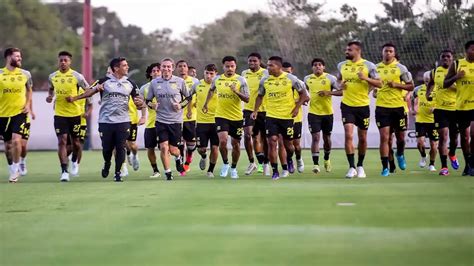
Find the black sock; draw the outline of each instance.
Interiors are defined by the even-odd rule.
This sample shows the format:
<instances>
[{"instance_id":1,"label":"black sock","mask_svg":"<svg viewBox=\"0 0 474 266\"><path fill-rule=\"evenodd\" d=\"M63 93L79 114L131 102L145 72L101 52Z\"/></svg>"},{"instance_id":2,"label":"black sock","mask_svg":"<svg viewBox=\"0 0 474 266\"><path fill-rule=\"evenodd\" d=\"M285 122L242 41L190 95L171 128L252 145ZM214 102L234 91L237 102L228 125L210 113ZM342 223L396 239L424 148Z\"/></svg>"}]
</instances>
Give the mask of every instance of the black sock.
<instances>
[{"instance_id":1,"label":"black sock","mask_svg":"<svg viewBox=\"0 0 474 266\"><path fill-rule=\"evenodd\" d=\"M269 159L266 155L264 159L264 164L268 164L269 163Z\"/></svg>"},{"instance_id":2,"label":"black sock","mask_svg":"<svg viewBox=\"0 0 474 266\"><path fill-rule=\"evenodd\" d=\"M236 163L232 163L231 166L231 168L235 169L236 167Z\"/></svg>"},{"instance_id":3,"label":"black sock","mask_svg":"<svg viewBox=\"0 0 474 266\"><path fill-rule=\"evenodd\" d=\"M319 152L314 152L316 153L312 153L313 164L315 165L319 165Z\"/></svg>"},{"instance_id":4,"label":"black sock","mask_svg":"<svg viewBox=\"0 0 474 266\"><path fill-rule=\"evenodd\" d=\"M156 163L153 164L153 162L151 165L154 173L159 172L158 168Z\"/></svg>"},{"instance_id":5,"label":"black sock","mask_svg":"<svg viewBox=\"0 0 474 266\"><path fill-rule=\"evenodd\" d=\"M7 158L7 161L8 165L12 165L13 163L12 159L11 158Z\"/></svg>"},{"instance_id":6,"label":"black sock","mask_svg":"<svg viewBox=\"0 0 474 266\"><path fill-rule=\"evenodd\" d=\"M66 172L67 174L68 170L67 167L68 169L68 165L66 164L61 164L61 167L62 173Z\"/></svg>"},{"instance_id":7,"label":"black sock","mask_svg":"<svg viewBox=\"0 0 474 266\"><path fill-rule=\"evenodd\" d=\"M457 146L456 148L456 146L452 147L450 144L449 151L448 155L451 157L455 156Z\"/></svg>"},{"instance_id":8,"label":"black sock","mask_svg":"<svg viewBox=\"0 0 474 266\"><path fill-rule=\"evenodd\" d=\"M213 172L216 164L212 163L211 164L210 162L209 167L207 172Z\"/></svg>"},{"instance_id":9,"label":"black sock","mask_svg":"<svg viewBox=\"0 0 474 266\"><path fill-rule=\"evenodd\" d=\"M295 152L295 156L296 160L300 160L302 156L301 155L301 151L299 152Z\"/></svg>"},{"instance_id":10,"label":"black sock","mask_svg":"<svg viewBox=\"0 0 474 266\"><path fill-rule=\"evenodd\" d=\"M425 150L424 150L420 151L420 153L421 157L425 158L426 157L426 153Z\"/></svg>"},{"instance_id":11,"label":"black sock","mask_svg":"<svg viewBox=\"0 0 474 266\"><path fill-rule=\"evenodd\" d=\"M207 154L206 153L202 153L204 154L201 154L202 159L206 159L207 158Z\"/></svg>"},{"instance_id":12,"label":"black sock","mask_svg":"<svg viewBox=\"0 0 474 266\"><path fill-rule=\"evenodd\" d=\"M289 162L287 163L292 162L292 155L291 157L288 153L287 158L287 162Z\"/></svg>"},{"instance_id":13,"label":"black sock","mask_svg":"<svg viewBox=\"0 0 474 266\"><path fill-rule=\"evenodd\" d=\"M265 156L264 153L259 153L256 155L257 159L257 160L259 164L263 164L265 160Z\"/></svg>"},{"instance_id":14,"label":"black sock","mask_svg":"<svg viewBox=\"0 0 474 266\"><path fill-rule=\"evenodd\" d=\"M126 153L128 157L131 153L131 150L127 150ZM74 155L73 154L73 156L74 156Z\"/></svg>"},{"instance_id":15,"label":"black sock","mask_svg":"<svg viewBox=\"0 0 474 266\"><path fill-rule=\"evenodd\" d=\"M395 161L392 159L393 160L389 160L390 172L390 173L394 173L396 169Z\"/></svg>"},{"instance_id":16,"label":"black sock","mask_svg":"<svg viewBox=\"0 0 474 266\"><path fill-rule=\"evenodd\" d=\"M440 155L440 157L442 168L447 168L447 155Z\"/></svg>"},{"instance_id":17,"label":"black sock","mask_svg":"<svg viewBox=\"0 0 474 266\"><path fill-rule=\"evenodd\" d=\"M252 163L256 162L255 161L253 157L251 158L249 158L249 162Z\"/></svg>"},{"instance_id":18,"label":"black sock","mask_svg":"<svg viewBox=\"0 0 474 266\"><path fill-rule=\"evenodd\" d=\"M329 160L330 155L330 151L325 151L324 154L324 160L327 160L325 161Z\"/></svg>"},{"instance_id":19,"label":"black sock","mask_svg":"<svg viewBox=\"0 0 474 266\"><path fill-rule=\"evenodd\" d=\"M359 154L358 156L358 160L357 164L358 168L359 166L363 166L363 163L365 158L365 154Z\"/></svg>"},{"instance_id":20,"label":"black sock","mask_svg":"<svg viewBox=\"0 0 474 266\"><path fill-rule=\"evenodd\" d=\"M168 179L171 178L172 174L172 172L165 172L165 174Z\"/></svg>"},{"instance_id":21,"label":"black sock","mask_svg":"<svg viewBox=\"0 0 474 266\"><path fill-rule=\"evenodd\" d=\"M465 160L466 166L470 166L469 165L471 154L469 153L463 153L464 158Z\"/></svg>"},{"instance_id":22,"label":"black sock","mask_svg":"<svg viewBox=\"0 0 474 266\"><path fill-rule=\"evenodd\" d=\"M434 160L430 160L430 161L429 165L433 165L434 167L435 161Z\"/></svg>"},{"instance_id":23,"label":"black sock","mask_svg":"<svg viewBox=\"0 0 474 266\"><path fill-rule=\"evenodd\" d=\"M282 169L284 170L288 170L288 165L286 164L282 164Z\"/></svg>"},{"instance_id":24,"label":"black sock","mask_svg":"<svg viewBox=\"0 0 474 266\"><path fill-rule=\"evenodd\" d=\"M388 157L381 157L382 167L384 169L388 169Z\"/></svg>"},{"instance_id":25,"label":"black sock","mask_svg":"<svg viewBox=\"0 0 474 266\"><path fill-rule=\"evenodd\" d=\"M72 154L71 161L73 162L77 162L77 158L78 160L77 156L78 158L77 154L73 153Z\"/></svg>"},{"instance_id":26,"label":"black sock","mask_svg":"<svg viewBox=\"0 0 474 266\"><path fill-rule=\"evenodd\" d=\"M278 172L278 164L276 163L271 163L272 168L273 172L274 173Z\"/></svg>"},{"instance_id":27,"label":"black sock","mask_svg":"<svg viewBox=\"0 0 474 266\"><path fill-rule=\"evenodd\" d=\"M346 154L347 159L349 163L350 168L355 168L354 159L354 154Z\"/></svg>"},{"instance_id":28,"label":"black sock","mask_svg":"<svg viewBox=\"0 0 474 266\"><path fill-rule=\"evenodd\" d=\"M224 164L228 164L228 159L226 159L224 160L223 161Z\"/></svg>"},{"instance_id":29,"label":"black sock","mask_svg":"<svg viewBox=\"0 0 474 266\"><path fill-rule=\"evenodd\" d=\"M179 144L178 147L179 148L181 157L182 157L186 156L184 154L184 145L183 144Z\"/></svg>"}]
</instances>

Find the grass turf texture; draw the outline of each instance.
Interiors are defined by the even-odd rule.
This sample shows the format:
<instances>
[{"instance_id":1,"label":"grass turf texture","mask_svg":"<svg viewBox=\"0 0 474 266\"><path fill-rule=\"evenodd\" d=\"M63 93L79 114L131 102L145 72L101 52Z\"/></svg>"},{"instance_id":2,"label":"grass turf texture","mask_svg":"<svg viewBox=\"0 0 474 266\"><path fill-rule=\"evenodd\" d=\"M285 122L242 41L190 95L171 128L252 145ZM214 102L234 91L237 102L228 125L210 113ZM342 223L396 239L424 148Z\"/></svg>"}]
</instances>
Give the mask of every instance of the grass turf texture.
<instances>
[{"instance_id":1,"label":"grass turf texture","mask_svg":"<svg viewBox=\"0 0 474 266\"><path fill-rule=\"evenodd\" d=\"M144 152L140 152L140 171L134 172L129 166L130 176L122 183L112 183L112 173L107 180L100 177L102 162L101 152L85 152L79 176L68 183L59 183L59 167L56 152L31 152L28 156L28 175L15 184L8 184L5 158L0 159L0 265L298 265L472 265L474 261L473 195L474 177L461 177L461 169L444 178L417 167L419 154L414 150L407 151L408 169L386 177L381 177L378 150L369 150L365 165L368 178L349 180L343 178L348 168L343 150L332 151L333 172L313 175L310 151L304 150L305 174L297 174L275 181L261 175L243 176L248 162L243 150L239 166L240 180L205 177L198 167L199 158L195 156L191 172L185 177L176 176L173 182L148 178L152 171ZM339 206L338 203L356 203L352 206ZM220 160L215 171L216 177L220 169Z\"/></svg>"}]
</instances>

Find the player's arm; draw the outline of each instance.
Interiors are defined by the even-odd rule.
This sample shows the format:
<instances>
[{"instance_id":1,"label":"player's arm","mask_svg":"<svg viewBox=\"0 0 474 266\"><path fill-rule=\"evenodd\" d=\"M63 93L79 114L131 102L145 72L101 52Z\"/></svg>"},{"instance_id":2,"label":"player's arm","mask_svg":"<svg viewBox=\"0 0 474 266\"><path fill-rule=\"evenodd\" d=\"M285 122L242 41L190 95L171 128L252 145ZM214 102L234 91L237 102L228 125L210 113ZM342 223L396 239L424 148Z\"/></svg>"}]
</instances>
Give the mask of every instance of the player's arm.
<instances>
[{"instance_id":1,"label":"player's arm","mask_svg":"<svg viewBox=\"0 0 474 266\"><path fill-rule=\"evenodd\" d=\"M395 88L409 91L413 91L414 89L414 85L411 73L408 70L405 66L401 65L399 65L399 67L402 73L399 79L403 81L403 83L399 83L391 81L388 85L391 87Z\"/></svg>"},{"instance_id":2,"label":"player's arm","mask_svg":"<svg viewBox=\"0 0 474 266\"><path fill-rule=\"evenodd\" d=\"M54 97L54 86L51 80L51 75L48 79L49 88L48 91L48 96L46 97L46 101L47 103L51 103Z\"/></svg>"},{"instance_id":3,"label":"player's arm","mask_svg":"<svg viewBox=\"0 0 474 266\"><path fill-rule=\"evenodd\" d=\"M191 119L192 115L192 108L194 107L196 107L192 104L188 104L186 110L186 117L189 119ZM200 82L195 82L197 83L194 83L190 91L189 92L189 97L191 97L191 103L192 103L192 98L196 91L196 88L199 83Z\"/></svg>"},{"instance_id":4,"label":"player's arm","mask_svg":"<svg viewBox=\"0 0 474 266\"><path fill-rule=\"evenodd\" d=\"M362 71L358 73L358 77L362 80L366 81L369 85L373 87L380 88L382 87L382 82L377 72L375 65L373 65L372 63L367 67L369 68L369 72L368 76L365 76Z\"/></svg>"},{"instance_id":5,"label":"player's arm","mask_svg":"<svg viewBox=\"0 0 474 266\"><path fill-rule=\"evenodd\" d=\"M427 85L426 91L426 95L425 95L427 100L430 101L432 100L432 96L431 95L433 91L434 87L434 80L433 76L434 74L434 70L430 72L430 79Z\"/></svg>"},{"instance_id":6,"label":"player's arm","mask_svg":"<svg viewBox=\"0 0 474 266\"><path fill-rule=\"evenodd\" d=\"M235 85L234 83L230 85L231 90L243 101L246 103L250 102L249 101L249 93L248 86L246 80L242 77L239 78L240 84L240 90L237 90Z\"/></svg>"},{"instance_id":7,"label":"player's arm","mask_svg":"<svg viewBox=\"0 0 474 266\"><path fill-rule=\"evenodd\" d=\"M203 113L207 113L208 111L208 102L212 99L213 95L214 94L216 89L215 82L215 80L219 77L217 76L212 80L210 88L204 104L202 108Z\"/></svg>"},{"instance_id":8,"label":"player's arm","mask_svg":"<svg viewBox=\"0 0 474 266\"><path fill-rule=\"evenodd\" d=\"M133 82L129 80L128 80L132 85L132 89L130 95L130 97L132 97L134 103L137 108L141 110L146 108L145 102L142 96L140 95L138 86ZM142 112L142 117L143 115L143 110ZM146 112L145 115L146 117ZM143 123L145 122L144 120Z\"/></svg>"},{"instance_id":9,"label":"player's arm","mask_svg":"<svg viewBox=\"0 0 474 266\"><path fill-rule=\"evenodd\" d=\"M411 93L410 98L411 106L409 106L409 109L411 109L413 115L416 115L418 111L418 91L420 87L419 86L414 89L413 93Z\"/></svg>"},{"instance_id":10,"label":"player's arm","mask_svg":"<svg viewBox=\"0 0 474 266\"><path fill-rule=\"evenodd\" d=\"M84 117L86 118L90 117L92 113L93 109L93 107L92 98L87 98L85 108L86 112L85 110Z\"/></svg>"},{"instance_id":11,"label":"player's arm","mask_svg":"<svg viewBox=\"0 0 474 266\"><path fill-rule=\"evenodd\" d=\"M295 77L296 80L292 80L292 83L293 89L297 91L299 95L298 101L295 104L295 106L293 110L292 111L292 117L296 117L297 116L301 106L306 102L309 101L309 96L307 91L303 83L301 82Z\"/></svg>"},{"instance_id":12,"label":"player's arm","mask_svg":"<svg viewBox=\"0 0 474 266\"><path fill-rule=\"evenodd\" d=\"M97 93L103 91L104 89L103 85L106 80L108 80L108 78L104 78L95 82L87 89L85 89L84 93L81 94L73 97L71 96L66 97L66 100L69 102L73 102L78 100L87 98L91 97Z\"/></svg>"},{"instance_id":13,"label":"player's arm","mask_svg":"<svg viewBox=\"0 0 474 266\"><path fill-rule=\"evenodd\" d=\"M337 78L331 75L328 75L328 79L330 80L331 84L331 89L330 91L322 90L324 91L319 91L318 94L320 96L341 96L343 95L343 91L340 87L340 83L337 79ZM309 87L306 85L308 91L309 91Z\"/></svg>"},{"instance_id":14,"label":"player's arm","mask_svg":"<svg viewBox=\"0 0 474 266\"><path fill-rule=\"evenodd\" d=\"M264 83L267 78L268 77L265 77L261 79L260 82L256 99L253 112L252 111L251 118L255 120L257 117L258 111L263 101L263 98L266 92L264 85Z\"/></svg>"},{"instance_id":15,"label":"player's arm","mask_svg":"<svg viewBox=\"0 0 474 266\"><path fill-rule=\"evenodd\" d=\"M36 117L34 111L33 112L33 107L32 98L30 101L30 107L29 105L30 111L30 115L32 120L35 120Z\"/></svg>"},{"instance_id":16,"label":"player's arm","mask_svg":"<svg viewBox=\"0 0 474 266\"><path fill-rule=\"evenodd\" d=\"M457 61L457 60L452 64L451 64L448 70L448 72L444 80L443 85L444 88L448 88L452 86L457 80L463 77L464 77L465 73L464 69L456 73Z\"/></svg>"},{"instance_id":17,"label":"player's arm","mask_svg":"<svg viewBox=\"0 0 474 266\"><path fill-rule=\"evenodd\" d=\"M25 105L23 109L23 113L28 113L30 112L30 108L32 104L32 93L33 83L32 78L30 73L28 71L28 76L26 84L25 83L26 89L25 95L26 97L26 101Z\"/></svg>"},{"instance_id":18,"label":"player's arm","mask_svg":"<svg viewBox=\"0 0 474 266\"><path fill-rule=\"evenodd\" d=\"M147 106L148 107L154 110L156 110L158 106L158 102L155 102L154 104L153 99L155 98L154 91L154 83L152 80L148 89L147 95L145 97L145 102Z\"/></svg>"}]
</instances>

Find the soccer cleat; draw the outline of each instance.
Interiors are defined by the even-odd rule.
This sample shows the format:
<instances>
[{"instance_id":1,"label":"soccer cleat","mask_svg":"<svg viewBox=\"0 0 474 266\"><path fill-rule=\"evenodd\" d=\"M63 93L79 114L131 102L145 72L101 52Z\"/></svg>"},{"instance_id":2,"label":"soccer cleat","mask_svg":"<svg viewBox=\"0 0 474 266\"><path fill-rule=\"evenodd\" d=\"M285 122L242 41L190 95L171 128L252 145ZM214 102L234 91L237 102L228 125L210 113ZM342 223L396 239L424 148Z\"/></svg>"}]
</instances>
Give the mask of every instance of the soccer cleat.
<instances>
[{"instance_id":1,"label":"soccer cleat","mask_svg":"<svg viewBox=\"0 0 474 266\"><path fill-rule=\"evenodd\" d=\"M405 170L406 168L406 161L404 156L403 154L399 156L398 155L396 156L397 162L399 166L399 167L401 170Z\"/></svg>"},{"instance_id":2,"label":"soccer cleat","mask_svg":"<svg viewBox=\"0 0 474 266\"><path fill-rule=\"evenodd\" d=\"M245 172L245 175L251 175L256 169L257 171L257 165L254 163L250 163Z\"/></svg>"},{"instance_id":3,"label":"soccer cleat","mask_svg":"<svg viewBox=\"0 0 474 266\"><path fill-rule=\"evenodd\" d=\"M304 163L303 159L299 159L298 161L297 159L297 170L299 173L303 173L304 171Z\"/></svg>"},{"instance_id":4,"label":"soccer cleat","mask_svg":"<svg viewBox=\"0 0 474 266\"><path fill-rule=\"evenodd\" d=\"M131 167L132 165L133 155L131 152L128 156L127 154L127 162Z\"/></svg>"},{"instance_id":5,"label":"soccer cleat","mask_svg":"<svg viewBox=\"0 0 474 266\"><path fill-rule=\"evenodd\" d=\"M364 168L362 166L358 166L357 169L357 177L360 178L366 178L366 174Z\"/></svg>"},{"instance_id":6,"label":"soccer cleat","mask_svg":"<svg viewBox=\"0 0 474 266\"><path fill-rule=\"evenodd\" d=\"M282 173L281 177L288 177L290 173L289 172L288 170L283 170Z\"/></svg>"},{"instance_id":7,"label":"soccer cleat","mask_svg":"<svg viewBox=\"0 0 474 266\"><path fill-rule=\"evenodd\" d=\"M184 171L185 172L189 172L190 171L190 167L189 164L185 164L183 165Z\"/></svg>"},{"instance_id":8,"label":"soccer cleat","mask_svg":"<svg viewBox=\"0 0 474 266\"><path fill-rule=\"evenodd\" d=\"M259 173L263 173L264 171L264 169L263 164L258 164L257 167L257 172Z\"/></svg>"},{"instance_id":9,"label":"soccer cleat","mask_svg":"<svg viewBox=\"0 0 474 266\"><path fill-rule=\"evenodd\" d=\"M347 172L345 177L349 179L350 179L356 176L357 174L357 172L355 168L351 167L352 168L349 168L348 172Z\"/></svg>"},{"instance_id":10,"label":"soccer cleat","mask_svg":"<svg viewBox=\"0 0 474 266\"><path fill-rule=\"evenodd\" d=\"M18 171L11 171L10 169L9 182L12 183L16 183L18 181L18 177L19 175Z\"/></svg>"},{"instance_id":11,"label":"soccer cleat","mask_svg":"<svg viewBox=\"0 0 474 266\"><path fill-rule=\"evenodd\" d=\"M19 169L20 173L21 176L25 176L27 173L26 163L25 162L21 162L19 165Z\"/></svg>"},{"instance_id":12,"label":"soccer cleat","mask_svg":"<svg viewBox=\"0 0 474 266\"><path fill-rule=\"evenodd\" d=\"M214 178L215 177L213 173L212 172L208 172L207 171L206 176L210 178Z\"/></svg>"},{"instance_id":13,"label":"soccer cleat","mask_svg":"<svg viewBox=\"0 0 474 266\"><path fill-rule=\"evenodd\" d=\"M63 182L67 182L71 179L69 179L69 174L68 172L64 172L61 174L60 181Z\"/></svg>"},{"instance_id":14,"label":"soccer cleat","mask_svg":"<svg viewBox=\"0 0 474 266\"><path fill-rule=\"evenodd\" d=\"M313 173L318 174L320 172L320 168L319 165L314 165L312 171Z\"/></svg>"},{"instance_id":15,"label":"soccer cleat","mask_svg":"<svg viewBox=\"0 0 474 266\"><path fill-rule=\"evenodd\" d=\"M165 173L166 177L167 182L168 181L172 181L173 180L173 176L171 172L167 172Z\"/></svg>"},{"instance_id":16,"label":"soccer cleat","mask_svg":"<svg viewBox=\"0 0 474 266\"><path fill-rule=\"evenodd\" d=\"M469 176L470 174L470 167L467 165L466 165L463 171L462 176Z\"/></svg>"},{"instance_id":17,"label":"soccer cleat","mask_svg":"<svg viewBox=\"0 0 474 266\"><path fill-rule=\"evenodd\" d=\"M471 168L470 169L470 176L474 176L474 167L473 167Z\"/></svg>"},{"instance_id":18,"label":"soccer cleat","mask_svg":"<svg viewBox=\"0 0 474 266\"><path fill-rule=\"evenodd\" d=\"M108 163L104 163L104 165L102 169L101 174L103 178L107 178L109 174L110 166L111 166L109 162L109 165Z\"/></svg>"},{"instance_id":19,"label":"soccer cleat","mask_svg":"<svg viewBox=\"0 0 474 266\"><path fill-rule=\"evenodd\" d=\"M129 174L127 165L124 163L122 166L120 173L120 176L123 177L128 176Z\"/></svg>"},{"instance_id":20,"label":"soccer cleat","mask_svg":"<svg viewBox=\"0 0 474 266\"><path fill-rule=\"evenodd\" d=\"M182 171L184 172L180 172L180 176L186 176L186 171Z\"/></svg>"},{"instance_id":21,"label":"soccer cleat","mask_svg":"<svg viewBox=\"0 0 474 266\"><path fill-rule=\"evenodd\" d=\"M223 164L223 165L220 172L220 176L223 177L227 177L230 166L229 164Z\"/></svg>"},{"instance_id":22,"label":"soccer cleat","mask_svg":"<svg viewBox=\"0 0 474 266\"><path fill-rule=\"evenodd\" d=\"M429 165L429 171L432 172L436 172L437 170L434 165Z\"/></svg>"},{"instance_id":23,"label":"soccer cleat","mask_svg":"<svg viewBox=\"0 0 474 266\"><path fill-rule=\"evenodd\" d=\"M389 169L388 168L384 168L381 173L381 177L382 176L386 177L390 175Z\"/></svg>"},{"instance_id":24,"label":"soccer cleat","mask_svg":"<svg viewBox=\"0 0 474 266\"><path fill-rule=\"evenodd\" d=\"M326 171L326 172L330 172L332 171L332 167L331 162L328 158L328 160L325 160L324 163L324 167Z\"/></svg>"},{"instance_id":25,"label":"soccer cleat","mask_svg":"<svg viewBox=\"0 0 474 266\"><path fill-rule=\"evenodd\" d=\"M271 174L270 168L271 170L271 168L269 164L267 163L268 164L264 164L263 167L263 172L265 176L270 176Z\"/></svg>"},{"instance_id":26,"label":"soccer cleat","mask_svg":"<svg viewBox=\"0 0 474 266\"><path fill-rule=\"evenodd\" d=\"M79 170L79 164L76 162L72 162L71 167L71 175L74 176L78 176Z\"/></svg>"},{"instance_id":27,"label":"soccer cleat","mask_svg":"<svg viewBox=\"0 0 474 266\"><path fill-rule=\"evenodd\" d=\"M132 166L134 171L138 171L139 167L139 160L137 155L134 155L132 158Z\"/></svg>"},{"instance_id":28,"label":"soccer cleat","mask_svg":"<svg viewBox=\"0 0 474 266\"><path fill-rule=\"evenodd\" d=\"M295 171L294 164L292 159L291 159L287 161L288 165L288 169L289 173L293 174Z\"/></svg>"},{"instance_id":29,"label":"soccer cleat","mask_svg":"<svg viewBox=\"0 0 474 266\"><path fill-rule=\"evenodd\" d=\"M280 177L278 172L274 172L273 171L272 180L278 180Z\"/></svg>"},{"instance_id":30,"label":"soccer cleat","mask_svg":"<svg viewBox=\"0 0 474 266\"><path fill-rule=\"evenodd\" d=\"M123 180L121 174L120 172L120 174L116 174L114 177L114 182L123 182Z\"/></svg>"},{"instance_id":31,"label":"soccer cleat","mask_svg":"<svg viewBox=\"0 0 474 266\"><path fill-rule=\"evenodd\" d=\"M239 178L238 173L236 168L232 169L231 170L231 178L233 179L237 179Z\"/></svg>"},{"instance_id":32,"label":"soccer cleat","mask_svg":"<svg viewBox=\"0 0 474 266\"><path fill-rule=\"evenodd\" d=\"M456 156L449 156L450 162L451 160L451 165L454 170L458 170L459 168L459 164L458 160Z\"/></svg>"},{"instance_id":33,"label":"soccer cleat","mask_svg":"<svg viewBox=\"0 0 474 266\"><path fill-rule=\"evenodd\" d=\"M199 162L199 166L201 170L205 170L207 163L207 158L201 158Z\"/></svg>"},{"instance_id":34,"label":"soccer cleat","mask_svg":"<svg viewBox=\"0 0 474 266\"><path fill-rule=\"evenodd\" d=\"M444 176L448 176L449 174L448 168L442 168L440 172L439 171L439 175Z\"/></svg>"},{"instance_id":35,"label":"soccer cleat","mask_svg":"<svg viewBox=\"0 0 474 266\"><path fill-rule=\"evenodd\" d=\"M148 177L152 178L159 178L161 176L160 172L154 172L153 174Z\"/></svg>"},{"instance_id":36,"label":"soccer cleat","mask_svg":"<svg viewBox=\"0 0 474 266\"><path fill-rule=\"evenodd\" d=\"M426 166L426 157L421 157L419 163L419 167L421 168L425 168Z\"/></svg>"}]
</instances>

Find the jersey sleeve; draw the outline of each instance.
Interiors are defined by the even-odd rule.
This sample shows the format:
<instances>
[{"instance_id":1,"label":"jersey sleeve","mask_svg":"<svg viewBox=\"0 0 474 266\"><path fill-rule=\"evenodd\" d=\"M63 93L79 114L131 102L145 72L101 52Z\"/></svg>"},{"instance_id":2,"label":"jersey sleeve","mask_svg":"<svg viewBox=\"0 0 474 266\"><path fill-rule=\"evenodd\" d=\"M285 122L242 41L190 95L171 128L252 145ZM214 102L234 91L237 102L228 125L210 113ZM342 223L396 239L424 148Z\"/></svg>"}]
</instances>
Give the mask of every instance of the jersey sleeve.
<instances>
[{"instance_id":1,"label":"jersey sleeve","mask_svg":"<svg viewBox=\"0 0 474 266\"><path fill-rule=\"evenodd\" d=\"M26 88L28 89L33 87L33 82L31 74L29 71L25 70L22 69L23 74L27 77L27 80L25 84Z\"/></svg>"},{"instance_id":2,"label":"jersey sleeve","mask_svg":"<svg viewBox=\"0 0 474 266\"><path fill-rule=\"evenodd\" d=\"M264 96L266 92L265 89L264 84L265 82L268 78L268 76L263 77L260 81L258 91L258 95L260 96Z\"/></svg>"},{"instance_id":3,"label":"jersey sleeve","mask_svg":"<svg viewBox=\"0 0 474 266\"><path fill-rule=\"evenodd\" d=\"M249 96L249 90L248 85L244 77L240 76L239 78L238 76L238 79L240 83L241 87L240 85L240 92L245 95L248 96Z\"/></svg>"},{"instance_id":4,"label":"jersey sleeve","mask_svg":"<svg viewBox=\"0 0 474 266\"><path fill-rule=\"evenodd\" d=\"M305 88L304 83L301 81L295 76L289 73L287 77L291 80L292 84L292 88L297 91L300 92L304 90Z\"/></svg>"},{"instance_id":5,"label":"jersey sleeve","mask_svg":"<svg viewBox=\"0 0 474 266\"><path fill-rule=\"evenodd\" d=\"M365 61L365 63L368 69L368 76L373 79L380 79L380 77L377 71L376 66L374 63L367 61Z\"/></svg>"},{"instance_id":6,"label":"jersey sleeve","mask_svg":"<svg viewBox=\"0 0 474 266\"><path fill-rule=\"evenodd\" d=\"M189 92L189 95L191 95L195 94L198 86L200 85L201 81L198 80L196 83L194 83Z\"/></svg>"},{"instance_id":7,"label":"jersey sleeve","mask_svg":"<svg viewBox=\"0 0 474 266\"><path fill-rule=\"evenodd\" d=\"M411 99L414 99L418 97L418 91L421 89L422 85L415 87L414 91L413 92L411 97L413 98Z\"/></svg>"},{"instance_id":8,"label":"jersey sleeve","mask_svg":"<svg viewBox=\"0 0 474 266\"><path fill-rule=\"evenodd\" d=\"M211 83L210 89L211 91L215 91L216 90L216 86L215 84L216 80L221 76L219 75L218 75L215 77L214 78Z\"/></svg>"},{"instance_id":9,"label":"jersey sleeve","mask_svg":"<svg viewBox=\"0 0 474 266\"><path fill-rule=\"evenodd\" d=\"M132 85L132 89L130 93L130 94L133 98L139 96L139 88L136 83L128 79L128 82Z\"/></svg>"},{"instance_id":10,"label":"jersey sleeve","mask_svg":"<svg viewBox=\"0 0 474 266\"><path fill-rule=\"evenodd\" d=\"M50 74L48 78L48 82L49 88L50 90L54 90L54 85L52 81L53 78L56 73L57 72Z\"/></svg>"},{"instance_id":11,"label":"jersey sleeve","mask_svg":"<svg viewBox=\"0 0 474 266\"><path fill-rule=\"evenodd\" d=\"M88 88L89 86L88 82L85 79L83 75L75 71L73 73L74 76L77 80L78 86L84 89Z\"/></svg>"},{"instance_id":12,"label":"jersey sleeve","mask_svg":"<svg viewBox=\"0 0 474 266\"><path fill-rule=\"evenodd\" d=\"M146 100L149 101L153 100L154 96L154 91L155 83L157 83L153 80L152 82L151 80L149 87L148 86L148 91L146 96Z\"/></svg>"},{"instance_id":13,"label":"jersey sleeve","mask_svg":"<svg viewBox=\"0 0 474 266\"><path fill-rule=\"evenodd\" d=\"M401 72L400 79L406 83L410 83L413 82L412 76L410 72L408 71L407 67L401 64L398 64L398 66Z\"/></svg>"},{"instance_id":14,"label":"jersey sleeve","mask_svg":"<svg viewBox=\"0 0 474 266\"><path fill-rule=\"evenodd\" d=\"M333 91L340 90L340 87L338 81L337 83L337 78L335 76L328 74L327 77L329 79L331 86L331 90Z\"/></svg>"},{"instance_id":15,"label":"jersey sleeve","mask_svg":"<svg viewBox=\"0 0 474 266\"><path fill-rule=\"evenodd\" d=\"M336 73L337 80L342 80L342 70L341 72L342 66L343 66L345 62L343 61L344 62L340 62L337 66L337 75Z\"/></svg>"},{"instance_id":16,"label":"jersey sleeve","mask_svg":"<svg viewBox=\"0 0 474 266\"><path fill-rule=\"evenodd\" d=\"M190 90L187 89L186 84L184 80L181 80L179 85L180 89L180 91L181 95L185 98L189 96L190 94Z\"/></svg>"}]
</instances>

